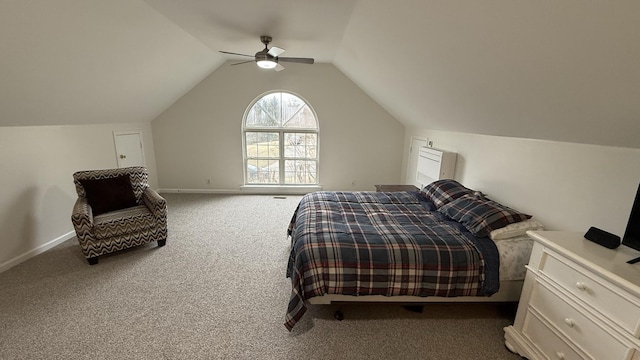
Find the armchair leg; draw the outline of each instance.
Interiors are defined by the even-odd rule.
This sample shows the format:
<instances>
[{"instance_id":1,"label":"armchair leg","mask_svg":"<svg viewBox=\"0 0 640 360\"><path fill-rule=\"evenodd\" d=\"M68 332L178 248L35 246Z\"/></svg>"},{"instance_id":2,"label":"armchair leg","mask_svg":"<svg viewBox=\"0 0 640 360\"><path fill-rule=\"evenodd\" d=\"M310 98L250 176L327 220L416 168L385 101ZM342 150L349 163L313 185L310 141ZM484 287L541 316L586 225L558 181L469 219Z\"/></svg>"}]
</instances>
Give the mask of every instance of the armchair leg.
<instances>
[{"instance_id":1,"label":"armchair leg","mask_svg":"<svg viewBox=\"0 0 640 360\"><path fill-rule=\"evenodd\" d=\"M90 265L94 265L98 263L98 258L97 256L95 257L87 258L87 260Z\"/></svg>"},{"instance_id":2,"label":"armchair leg","mask_svg":"<svg viewBox=\"0 0 640 360\"><path fill-rule=\"evenodd\" d=\"M164 240L158 240L157 243L158 247L162 247L166 245L166 239Z\"/></svg>"}]
</instances>

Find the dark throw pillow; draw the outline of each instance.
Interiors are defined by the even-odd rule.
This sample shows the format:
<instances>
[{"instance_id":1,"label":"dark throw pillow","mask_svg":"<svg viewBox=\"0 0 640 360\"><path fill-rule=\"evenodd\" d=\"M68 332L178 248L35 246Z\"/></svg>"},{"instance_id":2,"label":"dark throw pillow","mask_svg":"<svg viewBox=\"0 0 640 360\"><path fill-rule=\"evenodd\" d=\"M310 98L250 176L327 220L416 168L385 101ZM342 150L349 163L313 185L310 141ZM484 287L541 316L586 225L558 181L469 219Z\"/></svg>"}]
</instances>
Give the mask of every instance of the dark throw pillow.
<instances>
[{"instance_id":1,"label":"dark throw pillow","mask_svg":"<svg viewBox=\"0 0 640 360\"><path fill-rule=\"evenodd\" d=\"M79 180L85 191L86 197L91 208L94 216L113 211L138 205L134 194L129 175L122 175L116 177L101 179L93 179Z\"/></svg>"},{"instance_id":2,"label":"dark throw pillow","mask_svg":"<svg viewBox=\"0 0 640 360\"><path fill-rule=\"evenodd\" d=\"M484 198L480 198L471 194L467 194L443 206L438 210L452 219L461 223L472 233L478 237L485 237L489 236L490 232L496 229L501 228L507 225L529 219L531 216L515 210L494 201Z\"/></svg>"},{"instance_id":3,"label":"dark throw pillow","mask_svg":"<svg viewBox=\"0 0 640 360\"><path fill-rule=\"evenodd\" d=\"M422 189L422 193L433 202L437 209L450 202L467 194L473 193L474 191L465 187L453 179L444 179L433 182L427 185Z\"/></svg>"}]
</instances>

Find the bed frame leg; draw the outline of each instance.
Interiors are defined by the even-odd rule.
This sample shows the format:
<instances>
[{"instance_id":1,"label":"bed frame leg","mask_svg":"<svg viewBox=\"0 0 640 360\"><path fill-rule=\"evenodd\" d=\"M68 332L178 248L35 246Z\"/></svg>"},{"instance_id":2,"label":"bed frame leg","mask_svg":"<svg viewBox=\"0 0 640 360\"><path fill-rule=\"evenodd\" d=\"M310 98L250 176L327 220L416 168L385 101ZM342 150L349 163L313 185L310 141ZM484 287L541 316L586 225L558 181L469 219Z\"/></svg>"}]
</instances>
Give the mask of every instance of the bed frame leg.
<instances>
[{"instance_id":1,"label":"bed frame leg","mask_svg":"<svg viewBox=\"0 0 640 360\"><path fill-rule=\"evenodd\" d=\"M403 306L406 310L417 313L422 313L423 311L424 306L422 305L407 305Z\"/></svg>"},{"instance_id":2,"label":"bed frame leg","mask_svg":"<svg viewBox=\"0 0 640 360\"><path fill-rule=\"evenodd\" d=\"M334 314L334 318L339 321L342 321L344 319L344 315L342 311L340 310L336 310Z\"/></svg>"}]
</instances>

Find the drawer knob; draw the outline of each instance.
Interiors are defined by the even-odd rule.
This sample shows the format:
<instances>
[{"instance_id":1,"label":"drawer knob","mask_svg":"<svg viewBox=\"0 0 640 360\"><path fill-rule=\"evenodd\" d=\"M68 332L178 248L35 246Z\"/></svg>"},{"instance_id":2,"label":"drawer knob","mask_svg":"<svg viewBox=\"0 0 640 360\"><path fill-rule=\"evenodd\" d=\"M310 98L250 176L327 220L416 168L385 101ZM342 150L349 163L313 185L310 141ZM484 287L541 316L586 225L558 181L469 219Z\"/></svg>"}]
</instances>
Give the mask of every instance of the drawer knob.
<instances>
[{"instance_id":1,"label":"drawer knob","mask_svg":"<svg viewBox=\"0 0 640 360\"><path fill-rule=\"evenodd\" d=\"M585 284L581 282L576 282L576 286L579 290L584 291L588 288L587 287L586 284Z\"/></svg>"},{"instance_id":2,"label":"drawer knob","mask_svg":"<svg viewBox=\"0 0 640 360\"><path fill-rule=\"evenodd\" d=\"M560 352L556 352L556 354L557 358L563 360L561 359L565 359L565 357L564 353Z\"/></svg>"},{"instance_id":3,"label":"drawer knob","mask_svg":"<svg viewBox=\"0 0 640 360\"><path fill-rule=\"evenodd\" d=\"M570 318L565 318L564 321L567 325L568 326L571 328L573 328L575 324L574 320Z\"/></svg>"}]
</instances>

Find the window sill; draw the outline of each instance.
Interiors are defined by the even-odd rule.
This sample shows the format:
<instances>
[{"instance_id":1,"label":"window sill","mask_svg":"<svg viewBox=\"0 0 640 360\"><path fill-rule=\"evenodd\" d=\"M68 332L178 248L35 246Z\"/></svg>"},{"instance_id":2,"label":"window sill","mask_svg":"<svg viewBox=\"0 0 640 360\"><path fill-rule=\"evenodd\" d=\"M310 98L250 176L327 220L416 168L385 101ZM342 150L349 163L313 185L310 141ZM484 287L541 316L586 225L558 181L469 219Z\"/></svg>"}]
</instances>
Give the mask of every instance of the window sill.
<instances>
[{"instance_id":1,"label":"window sill","mask_svg":"<svg viewBox=\"0 0 640 360\"><path fill-rule=\"evenodd\" d=\"M244 192L259 194L304 194L316 191L322 190L322 185L244 185L239 188Z\"/></svg>"}]
</instances>

